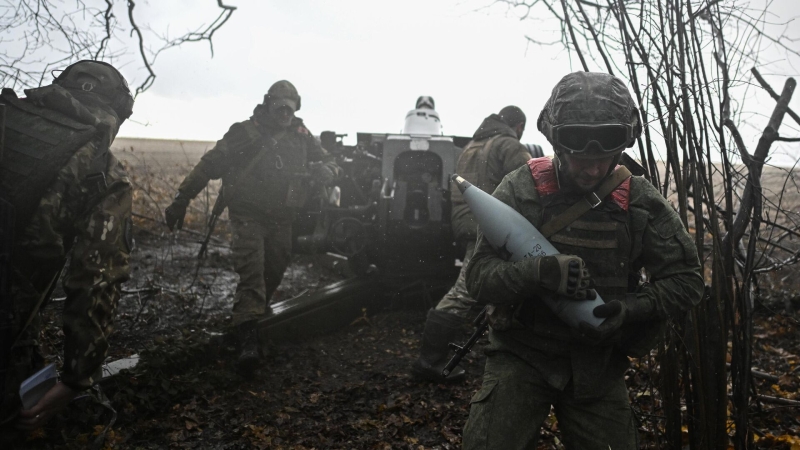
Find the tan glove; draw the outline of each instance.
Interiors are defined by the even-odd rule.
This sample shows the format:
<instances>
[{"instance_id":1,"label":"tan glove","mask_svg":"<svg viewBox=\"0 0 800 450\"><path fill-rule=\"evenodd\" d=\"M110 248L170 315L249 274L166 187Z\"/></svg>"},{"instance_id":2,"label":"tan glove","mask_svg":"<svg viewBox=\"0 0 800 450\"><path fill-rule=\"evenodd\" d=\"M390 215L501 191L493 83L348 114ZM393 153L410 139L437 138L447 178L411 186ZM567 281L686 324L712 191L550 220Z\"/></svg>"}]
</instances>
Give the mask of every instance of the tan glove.
<instances>
[{"instance_id":1,"label":"tan glove","mask_svg":"<svg viewBox=\"0 0 800 450\"><path fill-rule=\"evenodd\" d=\"M540 287L551 291L557 295L581 300L586 299L590 300L596 298L596 292L590 288L591 278L582 259L573 255L558 254L556 255L544 256L528 259L530 281Z\"/></svg>"}]
</instances>

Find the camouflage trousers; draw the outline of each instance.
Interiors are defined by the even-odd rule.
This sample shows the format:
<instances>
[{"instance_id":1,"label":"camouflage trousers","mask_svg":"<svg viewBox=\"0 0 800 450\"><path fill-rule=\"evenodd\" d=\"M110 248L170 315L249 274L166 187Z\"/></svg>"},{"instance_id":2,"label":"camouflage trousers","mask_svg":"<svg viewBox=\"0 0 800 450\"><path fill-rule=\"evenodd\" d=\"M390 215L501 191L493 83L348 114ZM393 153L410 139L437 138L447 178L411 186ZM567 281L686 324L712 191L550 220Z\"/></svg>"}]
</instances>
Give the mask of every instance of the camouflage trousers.
<instances>
[{"instance_id":1,"label":"camouflage trousers","mask_svg":"<svg viewBox=\"0 0 800 450\"><path fill-rule=\"evenodd\" d=\"M291 259L292 235L292 224L286 221L268 222L257 220L245 216L231 214L231 222L233 234L232 243L232 253L235 270L240 277L236 290L233 309L233 325L235 326L249 320L255 319L267 313L269 300L281 282Z\"/></svg>"},{"instance_id":2,"label":"camouflage trousers","mask_svg":"<svg viewBox=\"0 0 800 450\"><path fill-rule=\"evenodd\" d=\"M435 308L435 310L447 312L456 315L465 320L471 319L470 312L477 302L471 298L467 290L465 279L467 266L474 252L475 246L475 241L469 241L466 246L466 250L461 270L455 283L439 302Z\"/></svg>"},{"instance_id":3,"label":"camouflage trousers","mask_svg":"<svg viewBox=\"0 0 800 450\"><path fill-rule=\"evenodd\" d=\"M472 398L469 418L463 432L463 446L464 450L481 449L536 449L541 427L553 407L565 448L569 450L635 450L637 446L637 433L623 377L619 377L600 398L578 402L574 399L571 381L563 391L551 387L535 369L511 353L493 353L487 358L482 387Z\"/></svg>"}]
</instances>

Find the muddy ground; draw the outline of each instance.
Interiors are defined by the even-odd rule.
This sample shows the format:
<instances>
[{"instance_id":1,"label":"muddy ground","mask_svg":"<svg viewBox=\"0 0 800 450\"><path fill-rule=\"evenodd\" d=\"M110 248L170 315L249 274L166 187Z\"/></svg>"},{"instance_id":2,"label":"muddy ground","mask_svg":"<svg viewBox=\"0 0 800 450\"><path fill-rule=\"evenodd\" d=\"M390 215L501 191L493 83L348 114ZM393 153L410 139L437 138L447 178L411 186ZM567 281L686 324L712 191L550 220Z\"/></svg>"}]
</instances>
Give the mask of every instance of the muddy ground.
<instances>
[{"instance_id":1,"label":"muddy ground","mask_svg":"<svg viewBox=\"0 0 800 450\"><path fill-rule=\"evenodd\" d=\"M75 400L68 411L42 431L31 434L25 448L89 448L142 449L181 448L216 449L412 449L460 449L462 428L468 416L469 399L481 384L483 339L464 364L469 374L467 383L450 386L418 381L410 376L407 369L418 353L427 305L424 300L394 303L391 309L366 315L337 332L299 342L270 345L265 363L250 380L240 377L233 368L235 351L222 333L227 327L236 279L225 240L216 241L196 277L197 235L186 232L174 235L140 227L132 263L133 279L125 285L108 360L141 355L138 367L100 382L102 394ZM770 380L757 379L758 393L790 399L799 399L798 293L790 290L776 291L759 307L756 330L755 367L779 378ZM634 410L640 419L641 447L656 448L663 412L657 390L658 368L653 361L635 361L626 375ZM762 403L753 405L752 426L758 432L760 448L800 448L800 407ZM284 298L342 279L313 256L297 256L276 296ZM58 294L45 313L51 325L43 332L44 351L57 361L61 334L58 317L63 301ZM551 415L542 432L541 449L561 448L557 423Z\"/></svg>"}]
</instances>

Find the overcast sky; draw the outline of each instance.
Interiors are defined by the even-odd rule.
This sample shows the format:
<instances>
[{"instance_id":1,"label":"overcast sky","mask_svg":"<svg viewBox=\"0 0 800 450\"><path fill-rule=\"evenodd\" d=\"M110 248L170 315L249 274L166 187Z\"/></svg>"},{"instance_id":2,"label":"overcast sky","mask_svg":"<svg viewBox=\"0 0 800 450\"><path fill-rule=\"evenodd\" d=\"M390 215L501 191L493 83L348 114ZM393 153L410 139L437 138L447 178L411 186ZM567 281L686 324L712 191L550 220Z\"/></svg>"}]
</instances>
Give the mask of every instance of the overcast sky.
<instances>
[{"instance_id":1,"label":"overcast sky","mask_svg":"<svg viewBox=\"0 0 800 450\"><path fill-rule=\"evenodd\" d=\"M471 135L486 115L514 103L535 119L555 82L573 69L567 53L557 46L546 48L526 44L525 34L531 32L531 23L517 19L515 13L504 8L474 11L481 4L441 0L372 1L364 0L311 1L228 1L240 7L214 39L215 57L210 59L208 47L200 43L163 53L157 65L158 77L153 87L137 99L132 123L126 123L119 135L132 136L218 140L233 122L246 119L272 83L283 78L294 82L302 97L301 115L314 133L330 129L354 137L357 131L396 132L402 128L405 115L420 95L433 95L446 134ZM163 17L174 17L182 2L176 1L149 5ZM542 141L531 131L528 141ZM213 17L214 8L207 8L205 17Z\"/></svg>"},{"instance_id":2,"label":"overcast sky","mask_svg":"<svg viewBox=\"0 0 800 450\"><path fill-rule=\"evenodd\" d=\"M156 64L158 76L153 87L137 98L132 119L123 126L120 136L218 140L233 122L246 119L272 83L283 78L294 82L302 97L302 108L298 113L316 135L325 129L347 134L354 140L356 132L400 132L406 114L420 94L433 96L447 135L471 135L484 117L511 103L523 108L531 122L523 142L547 144L533 123L556 82L564 75L581 67L560 45L542 46L527 43L526 35L549 41L558 40L557 23L518 19L523 12L498 5L483 9L491 0L416 0L394 1L364 0L283 0L277 1L225 0L239 8L214 38L215 57L211 58L207 44L189 44L163 53ZM179 34L191 24L210 22L219 12L212 0L171 0L145 3L140 12L153 29ZM782 64L780 54L771 60L766 73L776 74L767 80L779 91L787 74L799 74L800 68ZM775 0L772 8L776 17L784 20L797 15L797 0ZM752 142L765 124L755 118L747 124L753 128L747 132ZM142 80L132 64L121 69L134 85ZM800 38L800 27L795 20L789 27L789 34ZM794 109L800 111L800 94L791 102ZM775 102L768 99L766 115ZM789 149L797 155L797 144Z\"/></svg>"}]
</instances>

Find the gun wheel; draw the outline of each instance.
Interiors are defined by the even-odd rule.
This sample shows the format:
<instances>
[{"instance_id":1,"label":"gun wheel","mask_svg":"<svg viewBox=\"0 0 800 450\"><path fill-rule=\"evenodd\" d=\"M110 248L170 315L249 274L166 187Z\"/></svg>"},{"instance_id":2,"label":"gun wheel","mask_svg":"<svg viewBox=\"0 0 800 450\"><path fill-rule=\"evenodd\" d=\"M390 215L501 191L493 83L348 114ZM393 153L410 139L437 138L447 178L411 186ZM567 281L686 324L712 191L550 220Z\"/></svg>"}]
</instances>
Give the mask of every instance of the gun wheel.
<instances>
[{"instance_id":1,"label":"gun wheel","mask_svg":"<svg viewBox=\"0 0 800 450\"><path fill-rule=\"evenodd\" d=\"M362 251L366 245L366 230L362 222L354 218L345 217L338 220L332 224L329 230L329 241L332 247L336 252L345 256L352 256Z\"/></svg>"}]
</instances>

